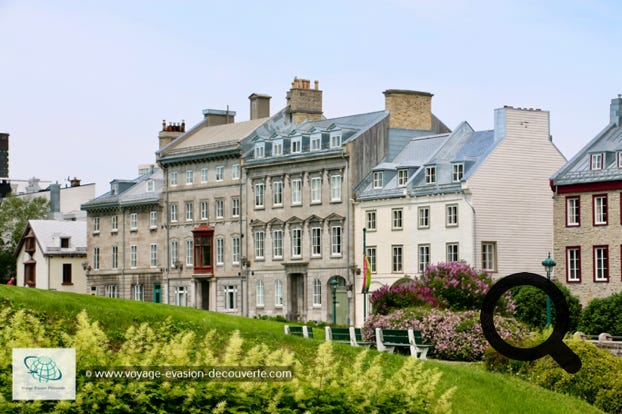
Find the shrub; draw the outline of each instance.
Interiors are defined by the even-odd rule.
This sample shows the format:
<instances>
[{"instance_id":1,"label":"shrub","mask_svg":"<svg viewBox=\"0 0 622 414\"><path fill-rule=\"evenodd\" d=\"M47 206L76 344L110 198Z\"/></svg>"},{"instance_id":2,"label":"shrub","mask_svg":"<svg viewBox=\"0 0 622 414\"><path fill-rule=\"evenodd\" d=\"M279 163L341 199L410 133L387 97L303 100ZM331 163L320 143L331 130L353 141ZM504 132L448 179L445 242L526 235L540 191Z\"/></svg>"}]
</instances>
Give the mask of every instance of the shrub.
<instances>
[{"instance_id":1,"label":"shrub","mask_svg":"<svg viewBox=\"0 0 622 414\"><path fill-rule=\"evenodd\" d=\"M482 359L488 343L483 334L479 318L479 312L475 311L454 312L435 309L428 310L421 308L409 308L397 311L389 315L371 315L366 321L363 330L364 336L368 339L375 337L375 328L396 329L414 329L421 330L424 341L434 346L429 352L431 357L448 360L463 361L477 361ZM514 342L527 334L527 330L513 319L495 315L495 324L500 335L507 341Z\"/></svg>"},{"instance_id":2,"label":"shrub","mask_svg":"<svg viewBox=\"0 0 622 414\"><path fill-rule=\"evenodd\" d=\"M598 298L594 299L583 309L580 320L578 329L584 333L596 335L605 332L615 336L622 336L622 319L620 316L622 313L622 293L615 293L608 297L604 298Z\"/></svg>"},{"instance_id":3,"label":"shrub","mask_svg":"<svg viewBox=\"0 0 622 414\"><path fill-rule=\"evenodd\" d=\"M374 314L386 315L397 309L401 309L424 304L425 302L420 296L420 288L414 284L401 284L392 286L385 285L373 292L371 296L372 312Z\"/></svg>"},{"instance_id":4,"label":"shrub","mask_svg":"<svg viewBox=\"0 0 622 414\"><path fill-rule=\"evenodd\" d=\"M540 289L535 287L525 285L511 289L512 298L515 306L514 317L534 329L544 329L546 326L546 293ZM579 299L571 294L569 290L559 282L555 281L556 285L563 293L569 308L569 332L576 332L581 312ZM556 312L555 306L551 303L552 324L554 324Z\"/></svg>"}]
</instances>

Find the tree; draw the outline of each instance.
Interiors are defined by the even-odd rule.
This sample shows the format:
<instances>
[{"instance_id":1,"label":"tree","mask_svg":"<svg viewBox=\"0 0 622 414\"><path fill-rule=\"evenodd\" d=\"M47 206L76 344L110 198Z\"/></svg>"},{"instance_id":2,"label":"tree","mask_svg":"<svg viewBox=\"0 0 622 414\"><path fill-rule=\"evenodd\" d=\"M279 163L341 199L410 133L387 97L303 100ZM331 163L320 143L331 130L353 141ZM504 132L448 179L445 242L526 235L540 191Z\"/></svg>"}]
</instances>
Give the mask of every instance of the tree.
<instances>
[{"instance_id":1,"label":"tree","mask_svg":"<svg viewBox=\"0 0 622 414\"><path fill-rule=\"evenodd\" d=\"M3 199L0 205L0 274L5 282L9 274L15 273L16 265L14 255L16 247L19 242L26 227L28 220L45 218L49 211L49 204L47 200L41 197L37 197L30 199L9 195Z\"/></svg>"}]
</instances>

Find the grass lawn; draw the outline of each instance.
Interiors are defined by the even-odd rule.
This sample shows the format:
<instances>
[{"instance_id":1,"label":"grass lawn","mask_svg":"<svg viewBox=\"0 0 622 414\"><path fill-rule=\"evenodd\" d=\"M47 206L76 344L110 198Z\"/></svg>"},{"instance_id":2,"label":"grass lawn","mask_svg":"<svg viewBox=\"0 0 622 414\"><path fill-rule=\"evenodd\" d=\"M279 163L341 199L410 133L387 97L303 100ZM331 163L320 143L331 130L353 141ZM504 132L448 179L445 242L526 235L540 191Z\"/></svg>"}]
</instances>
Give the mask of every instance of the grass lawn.
<instances>
[{"instance_id":1,"label":"grass lawn","mask_svg":"<svg viewBox=\"0 0 622 414\"><path fill-rule=\"evenodd\" d=\"M215 329L221 338L226 339L233 330L239 330L246 345L266 344L271 348L285 348L291 350L303 364L309 364L324 336L323 330L315 328L315 339L306 339L283 335L283 323L245 318L183 307L130 301L0 285L0 304L19 307L43 314L51 321L66 320L67 330L71 330L77 314L84 308L92 320L97 320L110 339L120 341L127 327L145 322L152 323L170 318L175 328L193 330L199 335ZM447 389L454 386L458 388L452 400L455 413L597 413L601 411L578 399L551 392L509 376L485 371L480 364L452 363L431 360L425 362L426 366L433 367L442 372L441 387ZM405 356L383 354L382 361L385 375L392 375L403 363ZM350 362L360 350L346 345L335 345L337 357Z\"/></svg>"}]
</instances>

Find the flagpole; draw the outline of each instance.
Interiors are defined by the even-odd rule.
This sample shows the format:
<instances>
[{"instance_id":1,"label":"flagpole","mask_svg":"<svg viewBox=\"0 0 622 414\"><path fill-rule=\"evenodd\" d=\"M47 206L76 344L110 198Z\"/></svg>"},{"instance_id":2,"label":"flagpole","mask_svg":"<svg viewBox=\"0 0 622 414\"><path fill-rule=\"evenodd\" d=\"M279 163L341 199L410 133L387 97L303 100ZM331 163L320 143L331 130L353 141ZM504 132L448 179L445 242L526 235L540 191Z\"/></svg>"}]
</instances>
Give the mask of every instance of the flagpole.
<instances>
[{"instance_id":1,"label":"flagpole","mask_svg":"<svg viewBox=\"0 0 622 414\"><path fill-rule=\"evenodd\" d=\"M367 273L364 265L363 278L363 294L364 298L363 303L363 312L364 316L363 325L365 322L367 308L366 310L367 298L367 288L366 290L367 279L366 281ZM363 259L365 265L366 263L366 229L364 226L363 231Z\"/></svg>"}]
</instances>

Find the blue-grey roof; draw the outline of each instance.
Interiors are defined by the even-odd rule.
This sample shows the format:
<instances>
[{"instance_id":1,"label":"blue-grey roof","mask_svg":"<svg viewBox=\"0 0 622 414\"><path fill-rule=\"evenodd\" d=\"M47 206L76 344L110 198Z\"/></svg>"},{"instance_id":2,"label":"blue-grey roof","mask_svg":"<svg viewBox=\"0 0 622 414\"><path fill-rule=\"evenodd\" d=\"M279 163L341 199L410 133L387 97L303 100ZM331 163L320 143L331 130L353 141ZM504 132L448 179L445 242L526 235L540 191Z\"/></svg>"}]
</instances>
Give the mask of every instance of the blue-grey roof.
<instances>
[{"instance_id":1,"label":"blue-grey roof","mask_svg":"<svg viewBox=\"0 0 622 414\"><path fill-rule=\"evenodd\" d=\"M413 196L455 192L461 191L461 183L467 180L498 144L499 140L495 141L494 130L474 131L467 122L462 122L452 133L422 136L417 132L413 134L408 143L396 154L390 159L386 159L375 167L368 177L356 187L357 198L361 200L400 197L409 194ZM383 183L382 188L373 188L373 171L383 170ZM426 167L434 167L436 174L436 182L432 184L425 183L425 173ZM464 173L462 179L457 181L453 180L453 169L455 164L463 164ZM408 178L404 186L398 186L398 170L408 170ZM402 141L407 132L403 130L389 133L389 139L396 138Z\"/></svg>"},{"instance_id":2,"label":"blue-grey roof","mask_svg":"<svg viewBox=\"0 0 622 414\"><path fill-rule=\"evenodd\" d=\"M116 192L113 188L108 192L86 203L81 206L82 210L90 210L99 208L120 207L133 205L150 204L157 204L161 199L164 185L163 174L161 168L156 168L151 172L132 180L113 180L110 187L115 187L115 184L124 184L116 186ZM148 191L148 182L153 181L153 191Z\"/></svg>"}]
</instances>

